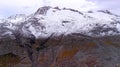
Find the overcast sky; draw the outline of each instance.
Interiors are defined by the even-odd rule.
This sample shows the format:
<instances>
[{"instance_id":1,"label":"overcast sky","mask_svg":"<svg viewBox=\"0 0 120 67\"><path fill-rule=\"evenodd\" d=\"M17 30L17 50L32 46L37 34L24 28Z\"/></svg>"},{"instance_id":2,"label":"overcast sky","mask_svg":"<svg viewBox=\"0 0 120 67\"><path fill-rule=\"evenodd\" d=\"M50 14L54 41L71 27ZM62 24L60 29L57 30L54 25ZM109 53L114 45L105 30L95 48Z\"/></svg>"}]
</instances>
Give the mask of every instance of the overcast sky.
<instances>
[{"instance_id":1,"label":"overcast sky","mask_svg":"<svg viewBox=\"0 0 120 67\"><path fill-rule=\"evenodd\" d=\"M34 12L40 7L46 5L55 6L53 7L58 6L62 8L64 7L73 8L81 11L96 10L103 10L101 9L105 10L105 9L109 10L114 13L120 15L120 0L0 0L0 18L5 18L11 15L20 14L30 14Z\"/></svg>"}]
</instances>

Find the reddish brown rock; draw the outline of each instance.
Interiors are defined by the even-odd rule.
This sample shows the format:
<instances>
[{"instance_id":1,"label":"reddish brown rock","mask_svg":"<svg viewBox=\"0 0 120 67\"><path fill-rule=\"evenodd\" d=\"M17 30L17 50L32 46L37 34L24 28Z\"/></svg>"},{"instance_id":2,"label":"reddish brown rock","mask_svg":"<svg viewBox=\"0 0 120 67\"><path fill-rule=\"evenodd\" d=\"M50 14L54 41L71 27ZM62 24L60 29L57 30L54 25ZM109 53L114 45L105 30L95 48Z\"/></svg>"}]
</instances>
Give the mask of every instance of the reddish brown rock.
<instances>
[{"instance_id":1,"label":"reddish brown rock","mask_svg":"<svg viewBox=\"0 0 120 67\"><path fill-rule=\"evenodd\" d=\"M97 42L96 42L91 39L87 39L82 37L66 36L60 41L60 37L54 37L47 42L46 45L47 47L44 49L40 50L38 60L38 67L120 67L120 48L119 50L120 43L119 45L120 40L114 36L115 37L107 37L95 38ZM17 52L12 50L16 47L14 46L14 47L7 45L5 46L7 47L11 47L11 49L6 50L6 52L11 50L11 52L12 52L21 58L23 59L18 62L16 61L16 63L14 64L12 64L13 61L9 60L6 61L10 61L12 65L16 67L29 67L31 66L31 62L24 49L18 48L18 46L16 46L17 48ZM42 41L43 40L37 40L35 46L33 46L34 49L37 48ZM16 60L18 59L16 58L13 59L8 56L8 59ZM4 44L6 43L2 42L0 42ZM13 44L15 45L15 43ZM98 44L99 42L99 46ZM12 46L12 43L11 44ZM2 45L1 46L2 48ZM3 62L4 64L4 61Z\"/></svg>"}]
</instances>

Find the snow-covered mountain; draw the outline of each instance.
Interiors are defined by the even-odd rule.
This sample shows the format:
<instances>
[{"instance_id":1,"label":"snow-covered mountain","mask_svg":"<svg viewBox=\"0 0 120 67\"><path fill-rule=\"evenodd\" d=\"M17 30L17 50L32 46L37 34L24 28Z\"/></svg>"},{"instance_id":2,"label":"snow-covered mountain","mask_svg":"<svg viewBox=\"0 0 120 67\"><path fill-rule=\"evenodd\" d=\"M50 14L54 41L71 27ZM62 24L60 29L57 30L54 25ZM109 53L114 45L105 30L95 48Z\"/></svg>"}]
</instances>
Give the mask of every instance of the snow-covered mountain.
<instances>
[{"instance_id":1,"label":"snow-covered mountain","mask_svg":"<svg viewBox=\"0 0 120 67\"><path fill-rule=\"evenodd\" d=\"M120 16L116 15L112 13L107 10L90 11L86 12L80 12L80 11L68 8L59 9L58 7L54 7L54 8L49 6L45 6L38 9L35 13L28 16L27 16L23 14L18 14L10 17L6 19L1 19L0 22L0 38L4 38L6 36L14 37L14 32L16 31L21 33L25 36L29 36L29 34L33 34L36 38L44 37L48 37L49 36L53 33L56 35L54 36L60 36L58 35L65 34L78 33L85 34L91 36L97 36L114 35L119 35L120 33Z\"/></svg>"}]
</instances>

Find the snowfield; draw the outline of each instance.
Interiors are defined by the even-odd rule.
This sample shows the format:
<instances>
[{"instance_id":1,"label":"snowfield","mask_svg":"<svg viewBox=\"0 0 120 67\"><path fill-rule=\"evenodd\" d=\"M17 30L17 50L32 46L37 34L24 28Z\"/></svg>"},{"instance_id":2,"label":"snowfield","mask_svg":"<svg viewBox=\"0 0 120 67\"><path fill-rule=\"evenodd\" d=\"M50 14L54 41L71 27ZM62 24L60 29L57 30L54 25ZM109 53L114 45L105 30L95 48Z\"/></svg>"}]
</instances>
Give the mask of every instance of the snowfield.
<instances>
[{"instance_id":1,"label":"snowfield","mask_svg":"<svg viewBox=\"0 0 120 67\"><path fill-rule=\"evenodd\" d=\"M53 7L46 6L38 9L35 13L28 16L27 16L23 14L18 14L14 16L12 16L6 19L1 19L0 22L0 38L2 38L6 36L9 36L14 37L13 32L17 31L21 33L25 36L29 36L29 34L33 34L36 38L45 37L47 37L54 33L55 35L53 36L58 36L62 34L66 34L65 35L73 33L78 33L85 34L91 36L97 36L114 35L119 35L120 29L120 16L116 15L112 13L107 10L90 11L86 12L81 12L77 10L66 8L60 9L57 7L51 8Z\"/></svg>"}]
</instances>

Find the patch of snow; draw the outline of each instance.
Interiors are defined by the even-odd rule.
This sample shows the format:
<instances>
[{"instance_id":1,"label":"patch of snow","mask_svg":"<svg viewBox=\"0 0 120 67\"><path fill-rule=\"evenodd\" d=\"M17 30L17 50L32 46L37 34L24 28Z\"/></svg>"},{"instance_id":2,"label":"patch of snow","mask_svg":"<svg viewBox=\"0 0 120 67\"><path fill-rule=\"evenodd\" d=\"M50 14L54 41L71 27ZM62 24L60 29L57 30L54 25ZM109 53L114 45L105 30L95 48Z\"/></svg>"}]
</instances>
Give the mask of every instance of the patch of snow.
<instances>
[{"instance_id":1,"label":"patch of snow","mask_svg":"<svg viewBox=\"0 0 120 67\"><path fill-rule=\"evenodd\" d=\"M116 27L118 30L119 32L120 30L120 24L117 24Z\"/></svg>"}]
</instances>

